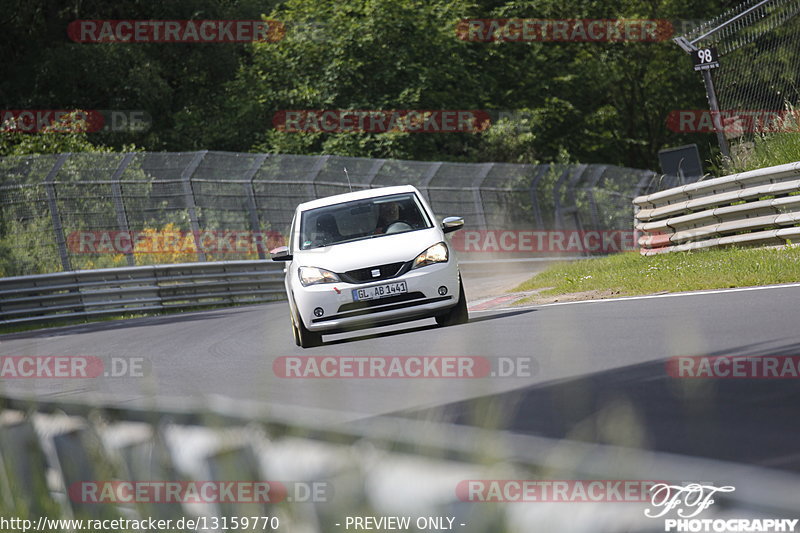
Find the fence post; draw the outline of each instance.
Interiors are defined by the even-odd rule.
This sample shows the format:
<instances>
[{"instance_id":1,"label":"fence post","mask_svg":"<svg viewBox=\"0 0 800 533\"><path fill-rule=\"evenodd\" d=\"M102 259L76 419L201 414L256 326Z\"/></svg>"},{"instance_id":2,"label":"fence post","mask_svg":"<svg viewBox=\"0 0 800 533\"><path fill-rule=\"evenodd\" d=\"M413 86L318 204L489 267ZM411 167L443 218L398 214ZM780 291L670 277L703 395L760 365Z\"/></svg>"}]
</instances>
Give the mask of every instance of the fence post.
<instances>
[{"instance_id":1,"label":"fence post","mask_svg":"<svg viewBox=\"0 0 800 533\"><path fill-rule=\"evenodd\" d=\"M712 113L712 118L716 131L716 135L721 152L726 159L730 160L730 148L725 135L719 106L711 74L709 70L704 70L702 73L710 109Z\"/></svg>"},{"instance_id":2,"label":"fence post","mask_svg":"<svg viewBox=\"0 0 800 533\"><path fill-rule=\"evenodd\" d=\"M111 183L112 194L118 222L119 230L124 233L129 233L130 230L120 184L121 177L135 155L134 153L126 153L117 169L112 176ZM135 266L135 257L133 253L134 240L131 235L131 250L125 253L128 266Z\"/></svg>"},{"instance_id":3,"label":"fence post","mask_svg":"<svg viewBox=\"0 0 800 533\"><path fill-rule=\"evenodd\" d=\"M488 229L487 224L486 217L481 194L481 187L486 178L493 167L495 163L484 163L478 175L473 182L473 199L478 221L479 228L484 230Z\"/></svg>"},{"instance_id":4,"label":"fence post","mask_svg":"<svg viewBox=\"0 0 800 533\"><path fill-rule=\"evenodd\" d=\"M544 175L550 170L550 164L541 164L534 167L536 170L530 185L531 209L537 229L544 229L544 225L543 218L539 201L538 194L536 190L539 182Z\"/></svg>"},{"instance_id":5,"label":"fence post","mask_svg":"<svg viewBox=\"0 0 800 533\"><path fill-rule=\"evenodd\" d=\"M718 143L722 154L730 162L730 150L729 145L725 136L718 102L710 70L704 68L702 75L707 96ZM689 41L684 37L678 37L672 40L686 52L690 54L698 50L697 43L703 39L714 33L747 13L768 2L770 0L764 0L757 5L740 14L699 37Z\"/></svg>"},{"instance_id":6,"label":"fence post","mask_svg":"<svg viewBox=\"0 0 800 533\"><path fill-rule=\"evenodd\" d=\"M653 180L658 174L653 171L644 171L633 192L633 196L634 198L642 194L642 190L651 185Z\"/></svg>"},{"instance_id":7,"label":"fence post","mask_svg":"<svg viewBox=\"0 0 800 533\"><path fill-rule=\"evenodd\" d=\"M565 229L565 225L563 219L563 209L561 206L561 188L564 181L571 171L571 165L565 165L565 169L556 181L553 188L554 225L553 229L558 230Z\"/></svg>"},{"instance_id":8,"label":"fence post","mask_svg":"<svg viewBox=\"0 0 800 533\"><path fill-rule=\"evenodd\" d=\"M366 181L367 188L372 188L372 183L381 169L385 163L387 159L378 159L374 160L373 164L369 171L369 174Z\"/></svg>"},{"instance_id":9,"label":"fence post","mask_svg":"<svg viewBox=\"0 0 800 533\"><path fill-rule=\"evenodd\" d=\"M250 227L254 237L261 229L260 220L258 214L253 183L254 178L268 156L268 154L258 154L254 159L253 163L246 173L245 178L246 182L244 186L249 217ZM262 260L266 259L266 254L262 246L257 245L258 258Z\"/></svg>"},{"instance_id":10,"label":"fence post","mask_svg":"<svg viewBox=\"0 0 800 533\"><path fill-rule=\"evenodd\" d=\"M192 176L204 158L208 151L204 151L196 152L194 158L184 170L181 175L181 179L183 184L186 205L190 220L190 224L197 247L197 253L199 261L206 262L206 257L205 253L201 248L199 240L200 232L194 195L191 180Z\"/></svg>"},{"instance_id":11,"label":"fence post","mask_svg":"<svg viewBox=\"0 0 800 533\"><path fill-rule=\"evenodd\" d=\"M605 172L607 165L590 165L592 168L592 176L587 187L584 188L588 196L590 207L590 214L592 218L593 230L606 229L601 227L600 212L594 193L594 190L598 182Z\"/></svg>"},{"instance_id":12,"label":"fence post","mask_svg":"<svg viewBox=\"0 0 800 533\"><path fill-rule=\"evenodd\" d=\"M434 162L428 169L425 175L421 184L423 194L426 196L428 201L433 208L433 203L430 195L429 186L432 181L436 175L438 171L442 165L442 162Z\"/></svg>"},{"instance_id":13,"label":"fence post","mask_svg":"<svg viewBox=\"0 0 800 533\"><path fill-rule=\"evenodd\" d=\"M317 158L309 174L309 183L312 199L316 199L318 198L316 186L316 179L330 158L330 155L325 155L321 156L313 156Z\"/></svg>"},{"instance_id":14,"label":"fence post","mask_svg":"<svg viewBox=\"0 0 800 533\"><path fill-rule=\"evenodd\" d=\"M563 210L562 213L571 214L574 224L574 229L575 229L582 234L583 230L583 225L580 218L580 214L577 203L577 199L575 193L576 187L590 167L588 164L581 164L567 184L567 197L571 203L571 205ZM583 255L590 255L588 250L584 249L583 251Z\"/></svg>"},{"instance_id":15,"label":"fence post","mask_svg":"<svg viewBox=\"0 0 800 533\"><path fill-rule=\"evenodd\" d=\"M44 180L44 184L47 195L49 208L53 225L55 241L58 248L63 270L68 271L72 270L71 264L67 249L62 223L57 204L57 196L53 180L72 153L65 153L60 155Z\"/></svg>"}]
</instances>

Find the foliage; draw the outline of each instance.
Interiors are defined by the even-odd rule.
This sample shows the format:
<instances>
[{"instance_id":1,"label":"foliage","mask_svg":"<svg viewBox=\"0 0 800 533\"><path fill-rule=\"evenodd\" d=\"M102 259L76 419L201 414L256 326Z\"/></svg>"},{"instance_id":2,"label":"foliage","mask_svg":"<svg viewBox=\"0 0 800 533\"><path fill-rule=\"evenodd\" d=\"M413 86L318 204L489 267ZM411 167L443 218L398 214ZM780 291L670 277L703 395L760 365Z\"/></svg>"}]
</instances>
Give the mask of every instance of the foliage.
<instances>
[{"instance_id":1,"label":"foliage","mask_svg":"<svg viewBox=\"0 0 800 533\"><path fill-rule=\"evenodd\" d=\"M80 110L76 110L63 117L61 121L45 127L40 133L34 134L19 131L14 128L13 123L0 126L0 156L17 156L33 154L54 154L70 152L108 152L112 149L99 145L93 144L88 136L88 126L85 121L80 118ZM123 149L132 150L136 148L132 146L124 146Z\"/></svg>"},{"instance_id":2,"label":"foliage","mask_svg":"<svg viewBox=\"0 0 800 533\"><path fill-rule=\"evenodd\" d=\"M457 39L457 21L469 18L627 18L671 20L706 19L725 10L726 0L698 4L683 0L617 0L601 3L589 0L496 1L446 0L361 0L346 3L329 0L291 0L272 4L254 0L195 0L155 3L124 0L113 3L71 0L57 5L41 0L33 0L3 11L7 29L0 37L0 57L5 67L0 89L5 109L102 109L146 111L154 119L149 131L88 133L90 144L121 150L130 143L147 150L187 151L200 149L308 154L330 154L448 161L553 162L565 151L576 161L654 169L659 148L697 141L708 158L714 136L675 134L666 129L666 117L670 110L705 108L702 80L690 69L688 59L669 39L657 42L470 42ZM289 109L449 109L524 112L524 118L502 122L481 133L290 133L277 130L271 123L275 112ZM65 27L75 19L252 19L260 17L279 20L286 26L285 37L277 43L233 44L78 44L67 40ZM4 153L89 148L76 140L30 136L0 145Z\"/></svg>"},{"instance_id":3,"label":"foliage","mask_svg":"<svg viewBox=\"0 0 800 533\"><path fill-rule=\"evenodd\" d=\"M52 242L49 231L49 219L43 217L24 222L15 220L7 221L6 233L0 237L0 277L55 272L62 270L57 250L54 244L50 246L42 246L37 244L41 242Z\"/></svg>"},{"instance_id":4,"label":"foliage","mask_svg":"<svg viewBox=\"0 0 800 533\"><path fill-rule=\"evenodd\" d=\"M800 124L798 124L798 110L794 107L787 104L786 113L782 120L774 126L777 131L756 135L755 139L750 143L735 145L731 149L738 154L733 161L729 172L739 172L800 161Z\"/></svg>"},{"instance_id":5,"label":"foliage","mask_svg":"<svg viewBox=\"0 0 800 533\"><path fill-rule=\"evenodd\" d=\"M726 172L740 172L800 161L800 132L794 131L788 131L761 135L757 136L750 147L745 147L746 155L738 159Z\"/></svg>"}]
</instances>

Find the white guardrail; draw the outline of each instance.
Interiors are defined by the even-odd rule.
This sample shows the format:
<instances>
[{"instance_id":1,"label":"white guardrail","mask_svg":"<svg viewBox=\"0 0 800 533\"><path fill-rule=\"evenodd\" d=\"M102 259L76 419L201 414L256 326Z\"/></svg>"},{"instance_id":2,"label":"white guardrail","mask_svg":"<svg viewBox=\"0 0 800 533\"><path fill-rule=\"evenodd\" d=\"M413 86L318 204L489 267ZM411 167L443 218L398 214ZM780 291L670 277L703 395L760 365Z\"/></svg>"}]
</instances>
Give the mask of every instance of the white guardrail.
<instances>
[{"instance_id":1,"label":"white guardrail","mask_svg":"<svg viewBox=\"0 0 800 533\"><path fill-rule=\"evenodd\" d=\"M638 240L643 255L737 245L748 246L781 245L800 239L800 162L796 162L702 181L635 198L635 229L642 234Z\"/></svg>"},{"instance_id":2,"label":"white guardrail","mask_svg":"<svg viewBox=\"0 0 800 533\"><path fill-rule=\"evenodd\" d=\"M283 265L267 260L243 260L115 268L0 278L0 326L70 319L77 319L116 314L190 309L199 307L245 303L257 303L285 298Z\"/></svg>"},{"instance_id":3,"label":"white guardrail","mask_svg":"<svg viewBox=\"0 0 800 533\"><path fill-rule=\"evenodd\" d=\"M800 500L797 474L762 467L616 446L520 434L400 417L369 418L348 424L326 422L327 413L303 410L293 406L269 406L211 396L203 409L177 400L153 409L111 405L113 399L98 397L95 405L0 396L0 493L7 507L53 518L154 518L176 520L186 516L280 516L281 527L271 530L316 533L339 531L331 526L346 515L375 513L438 514L455 517L469 533L533 531L545 520L557 531L576 530L603 532L663 530L663 521L645 517L646 495L637 503L592 496L574 504L544 499L528 505L471 502L457 487L465 480L496 480L499 472L508 480L711 480L736 487L734 492L713 494L719 504L702 517L795 516ZM215 499L205 491L169 501L158 500L157 492L125 490L124 483L156 484L180 482L186 496L189 486L235 481L244 486L275 479L287 488L287 499L265 502ZM297 491L298 485L317 486L322 490Z\"/></svg>"}]
</instances>

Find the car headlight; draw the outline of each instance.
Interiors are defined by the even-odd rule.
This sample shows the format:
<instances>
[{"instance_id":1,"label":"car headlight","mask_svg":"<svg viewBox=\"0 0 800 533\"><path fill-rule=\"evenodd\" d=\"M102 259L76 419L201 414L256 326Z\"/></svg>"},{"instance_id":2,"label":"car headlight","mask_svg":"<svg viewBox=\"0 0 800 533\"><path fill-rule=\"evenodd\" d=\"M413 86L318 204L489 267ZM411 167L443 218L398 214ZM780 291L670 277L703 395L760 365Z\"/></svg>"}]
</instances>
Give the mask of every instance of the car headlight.
<instances>
[{"instance_id":1,"label":"car headlight","mask_svg":"<svg viewBox=\"0 0 800 533\"><path fill-rule=\"evenodd\" d=\"M447 262L449 257L448 249L444 242L440 242L433 245L417 256L413 262L412 269L421 267L432 264Z\"/></svg>"},{"instance_id":2,"label":"car headlight","mask_svg":"<svg viewBox=\"0 0 800 533\"><path fill-rule=\"evenodd\" d=\"M341 282L340 278L334 273L324 269L313 267L301 266L298 270L298 274L300 281L303 286L308 286L316 284L326 283Z\"/></svg>"}]
</instances>

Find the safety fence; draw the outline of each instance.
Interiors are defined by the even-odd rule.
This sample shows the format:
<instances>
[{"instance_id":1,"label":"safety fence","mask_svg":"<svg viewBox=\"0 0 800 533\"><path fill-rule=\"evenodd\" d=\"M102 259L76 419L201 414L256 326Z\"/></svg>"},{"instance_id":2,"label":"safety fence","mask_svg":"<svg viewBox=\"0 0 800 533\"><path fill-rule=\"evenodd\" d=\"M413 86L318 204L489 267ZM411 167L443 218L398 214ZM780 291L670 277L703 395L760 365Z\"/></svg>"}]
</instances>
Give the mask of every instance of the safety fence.
<instances>
[{"instance_id":1,"label":"safety fence","mask_svg":"<svg viewBox=\"0 0 800 533\"><path fill-rule=\"evenodd\" d=\"M632 198L671 185L655 172L607 165L561 164L450 163L326 156L309 156L201 151L189 153L83 153L25 156L0 158L0 276L16 276L88 269L194 262L267 259L267 246L253 246L248 249L201 249L196 242L187 247L148 248L142 244L169 235L222 235L228 232L244 232L269 239L285 236L297 203L353 190L404 184L415 185L427 198L437 216L464 216L466 231L489 232L490 240L500 231L630 231ZM500 251L510 258L546 253L548 249L496 248L490 242L481 252ZM97 248L97 244L120 235L135 237L127 246ZM579 250L562 250L575 255Z\"/></svg>"},{"instance_id":2,"label":"safety fence","mask_svg":"<svg viewBox=\"0 0 800 533\"><path fill-rule=\"evenodd\" d=\"M555 531L664 531L664 519L645 516L664 510L652 506L649 488L662 479L681 484L703 479L735 487L734 491L713 494L715 505L701 513L704 520L759 516L792 517L799 506L796 475L758 467L583 442L543 438L407 418L383 417L350 423L324 424L325 414L278 409L212 399L204 409L189 408L177 401L157 408L115 407L112 399L95 405L58 401L42 402L4 396L0 413L0 489L3 517L30 520L29 530L52 531L104 530L100 527L55 526L56 519L89 520L170 520L168 531L271 530L317 533L347 530L344 521L353 516L408 516L415 524L407 530L458 530L473 533L531 531L545 523ZM419 518L448 517L450 527L419 527ZM137 531L157 528L122 526L104 528ZM526 490L516 490L514 480L527 481Z\"/></svg>"},{"instance_id":3,"label":"safety fence","mask_svg":"<svg viewBox=\"0 0 800 533\"><path fill-rule=\"evenodd\" d=\"M638 240L643 255L737 245L741 246L780 245L800 241L800 161L707 180L638 197L634 201L636 208L636 229L644 234Z\"/></svg>"}]
</instances>

